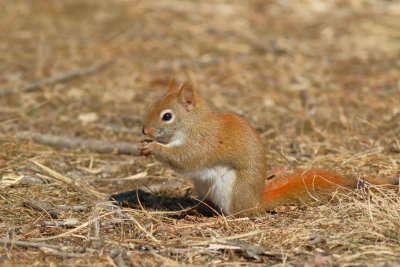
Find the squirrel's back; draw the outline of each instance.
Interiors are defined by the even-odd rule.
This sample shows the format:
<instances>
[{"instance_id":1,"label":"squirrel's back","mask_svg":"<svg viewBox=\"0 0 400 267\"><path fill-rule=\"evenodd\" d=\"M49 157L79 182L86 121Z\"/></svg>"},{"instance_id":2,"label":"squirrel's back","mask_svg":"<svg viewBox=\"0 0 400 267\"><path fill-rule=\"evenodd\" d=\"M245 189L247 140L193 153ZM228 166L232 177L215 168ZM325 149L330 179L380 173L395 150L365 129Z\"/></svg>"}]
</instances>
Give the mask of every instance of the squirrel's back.
<instances>
[{"instance_id":1,"label":"squirrel's back","mask_svg":"<svg viewBox=\"0 0 400 267\"><path fill-rule=\"evenodd\" d=\"M272 209L281 205L296 204L320 199L331 195L336 189L350 189L357 188L358 179L345 177L332 171L317 169L298 171L289 175L279 176L266 181L266 159L263 146L256 131L251 127L247 121L235 114L219 113L213 113L206 104L197 94L195 89L189 84L185 83L176 89L172 82L163 98L156 102L150 109L143 125L143 133L150 139L141 143L140 150L142 155L153 155L179 172L183 173L192 178L200 199L208 199L226 214L250 215L265 209ZM372 184L398 184L398 181L387 179L383 182L372 178Z\"/></svg>"}]
</instances>

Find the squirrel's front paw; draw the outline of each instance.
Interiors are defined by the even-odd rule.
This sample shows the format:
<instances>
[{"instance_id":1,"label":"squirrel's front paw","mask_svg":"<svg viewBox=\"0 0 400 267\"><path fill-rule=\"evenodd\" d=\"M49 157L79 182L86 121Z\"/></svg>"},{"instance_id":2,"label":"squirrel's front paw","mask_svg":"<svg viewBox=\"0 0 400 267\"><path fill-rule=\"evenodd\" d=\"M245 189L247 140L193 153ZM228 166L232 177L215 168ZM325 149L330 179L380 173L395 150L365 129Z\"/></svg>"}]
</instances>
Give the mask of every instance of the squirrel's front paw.
<instances>
[{"instance_id":1,"label":"squirrel's front paw","mask_svg":"<svg viewBox=\"0 0 400 267\"><path fill-rule=\"evenodd\" d=\"M139 145L139 149L140 155L147 156L148 156L152 155L152 151L151 149L153 142L153 140L143 140Z\"/></svg>"}]
</instances>

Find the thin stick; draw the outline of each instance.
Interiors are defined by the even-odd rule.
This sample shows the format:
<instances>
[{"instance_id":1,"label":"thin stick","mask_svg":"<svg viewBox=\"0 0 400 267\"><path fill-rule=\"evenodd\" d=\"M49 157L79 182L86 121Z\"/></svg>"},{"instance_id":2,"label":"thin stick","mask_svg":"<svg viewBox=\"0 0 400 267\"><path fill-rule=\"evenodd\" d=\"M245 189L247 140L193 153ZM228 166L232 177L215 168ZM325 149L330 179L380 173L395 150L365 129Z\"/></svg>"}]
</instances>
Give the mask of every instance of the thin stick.
<instances>
[{"instance_id":1,"label":"thin stick","mask_svg":"<svg viewBox=\"0 0 400 267\"><path fill-rule=\"evenodd\" d=\"M14 245L22 247L30 247L41 248L43 247L55 249L61 249L62 247L54 245L40 243L25 241L21 241L5 239L0 239L0 244L7 245Z\"/></svg>"},{"instance_id":2,"label":"thin stick","mask_svg":"<svg viewBox=\"0 0 400 267\"><path fill-rule=\"evenodd\" d=\"M69 227L74 226L79 222L75 219L64 219L66 220L52 221L42 221L41 224L43 226L52 227L52 226L56 227L67 226Z\"/></svg>"},{"instance_id":3,"label":"thin stick","mask_svg":"<svg viewBox=\"0 0 400 267\"><path fill-rule=\"evenodd\" d=\"M178 226L172 228L176 230L185 228L202 227L218 224L222 223L219 221L211 221L213 222L197 223L193 223L185 224L181 226ZM247 217L243 217L245 218L227 219L226 221L229 222L243 221L247 221L251 220ZM168 226L168 228L171 228L171 226ZM223 221L225 222L225 220Z\"/></svg>"},{"instance_id":4,"label":"thin stick","mask_svg":"<svg viewBox=\"0 0 400 267\"><path fill-rule=\"evenodd\" d=\"M47 248L65 251L93 251L95 250L89 248L64 246L55 245L43 243L36 242L24 241L5 239L0 239L0 244L5 245L17 246L24 247L43 248Z\"/></svg>"},{"instance_id":5,"label":"thin stick","mask_svg":"<svg viewBox=\"0 0 400 267\"><path fill-rule=\"evenodd\" d=\"M111 211L96 218L81 225L69 231L53 236L42 238L34 238L31 240L41 241L45 241L52 240L68 236L72 235L72 234L81 230L85 228L91 223L92 223L97 220L99 220L105 217L116 213L116 211Z\"/></svg>"},{"instance_id":6,"label":"thin stick","mask_svg":"<svg viewBox=\"0 0 400 267\"><path fill-rule=\"evenodd\" d=\"M36 161L32 160L27 160L30 162L41 168L44 171L54 180L68 184L73 184L74 182L72 179L61 174L43 165Z\"/></svg>"},{"instance_id":7,"label":"thin stick","mask_svg":"<svg viewBox=\"0 0 400 267\"><path fill-rule=\"evenodd\" d=\"M63 210L70 210L78 212L85 211L88 209L88 206L84 205L71 205L73 206L65 205L55 205L58 209Z\"/></svg>"},{"instance_id":8,"label":"thin stick","mask_svg":"<svg viewBox=\"0 0 400 267\"><path fill-rule=\"evenodd\" d=\"M95 139L84 139L72 137L47 134L43 134L31 132L21 132L16 134L16 138L20 140L31 140L37 143L56 147L69 148L82 148L87 149L94 152L101 153L111 153L126 154L138 156L139 154L138 148L138 144L126 142L121 142L107 141Z\"/></svg>"},{"instance_id":9,"label":"thin stick","mask_svg":"<svg viewBox=\"0 0 400 267\"><path fill-rule=\"evenodd\" d=\"M24 241L5 239L0 239L0 244L5 245L16 246L30 248L37 248L41 249L45 248L57 250L62 251L74 251L83 253L86 252L91 252L93 253L97 250L86 247L80 247L62 246L50 244L36 242Z\"/></svg>"},{"instance_id":10,"label":"thin stick","mask_svg":"<svg viewBox=\"0 0 400 267\"><path fill-rule=\"evenodd\" d=\"M92 74L111 65L113 61L111 61L104 63L96 66L96 65L86 67L69 71L41 80L32 82L20 87L6 88L0 91L0 94L6 95L15 93L20 92L28 92L33 91L46 85L55 83L64 82L71 79L80 77L86 75Z\"/></svg>"},{"instance_id":11,"label":"thin stick","mask_svg":"<svg viewBox=\"0 0 400 267\"><path fill-rule=\"evenodd\" d=\"M61 210L54 206L46 203L41 202L37 200L29 198L28 200L23 202L23 205L27 206L39 211L45 211L51 218L56 219L58 218L61 212Z\"/></svg>"},{"instance_id":12,"label":"thin stick","mask_svg":"<svg viewBox=\"0 0 400 267\"><path fill-rule=\"evenodd\" d=\"M161 242L153 236L153 234L146 230L133 216L128 216L131 221L133 221L140 230L154 242L158 244L161 244Z\"/></svg>"},{"instance_id":13,"label":"thin stick","mask_svg":"<svg viewBox=\"0 0 400 267\"><path fill-rule=\"evenodd\" d=\"M63 252L48 248L41 248L41 250L45 253L49 255L61 256L62 257L66 257L83 258L88 256L82 253L81 254L75 253L67 253Z\"/></svg>"},{"instance_id":14,"label":"thin stick","mask_svg":"<svg viewBox=\"0 0 400 267\"><path fill-rule=\"evenodd\" d=\"M95 196L98 198L103 199L106 195L95 190L77 181L63 175L43 165L38 162L31 160L28 161L34 164L43 170L48 175L49 175L47 178L55 180L55 181L65 183L74 186L76 190Z\"/></svg>"}]
</instances>

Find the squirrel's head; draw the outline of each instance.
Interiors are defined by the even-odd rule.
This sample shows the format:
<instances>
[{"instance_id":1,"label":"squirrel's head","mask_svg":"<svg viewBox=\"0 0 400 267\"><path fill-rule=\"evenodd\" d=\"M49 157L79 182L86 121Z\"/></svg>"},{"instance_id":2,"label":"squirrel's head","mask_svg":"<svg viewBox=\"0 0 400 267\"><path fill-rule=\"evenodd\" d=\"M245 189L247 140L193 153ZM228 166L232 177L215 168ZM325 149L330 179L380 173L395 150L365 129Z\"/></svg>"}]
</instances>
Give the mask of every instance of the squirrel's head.
<instances>
[{"instance_id":1,"label":"squirrel's head","mask_svg":"<svg viewBox=\"0 0 400 267\"><path fill-rule=\"evenodd\" d=\"M208 111L207 107L197 95L195 90L191 84L186 82L181 85L177 88L173 85L176 83L172 79L165 94L162 98L152 105L144 121L143 129L142 130L143 134L153 140L163 144L172 146L182 144L187 136L187 132L199 122L199 119L204 111Z\"/></svg>"}]
</instances>

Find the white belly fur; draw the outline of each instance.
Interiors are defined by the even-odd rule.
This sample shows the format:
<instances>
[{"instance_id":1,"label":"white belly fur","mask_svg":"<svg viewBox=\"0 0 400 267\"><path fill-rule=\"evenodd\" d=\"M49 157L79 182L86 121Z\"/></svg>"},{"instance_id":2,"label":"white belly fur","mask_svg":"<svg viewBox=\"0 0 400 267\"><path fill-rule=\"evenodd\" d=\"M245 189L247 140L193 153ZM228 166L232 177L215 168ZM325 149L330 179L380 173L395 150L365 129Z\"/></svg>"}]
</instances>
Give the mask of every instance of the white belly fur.
<instances>
[{"instance_id":1,"label":"white belly fur","mask_svg":"<svg viewBox=\"0 0 400 267\"><path fill-rule=\"evenodd\" d=\"M184 173L192 179L195 184L196 189L198 196L200 200L209 200L217 206L224 213L230 213L231 200L232 188L234 182L236 178L236 174L235 170L229 168L224 166L213 166L215 167L206 168Z\"/></svg>"}]
</instances>

